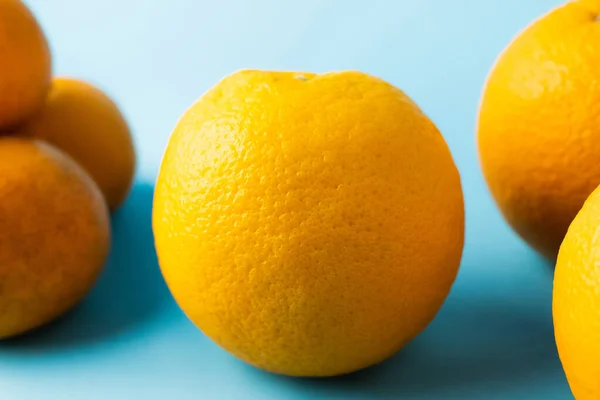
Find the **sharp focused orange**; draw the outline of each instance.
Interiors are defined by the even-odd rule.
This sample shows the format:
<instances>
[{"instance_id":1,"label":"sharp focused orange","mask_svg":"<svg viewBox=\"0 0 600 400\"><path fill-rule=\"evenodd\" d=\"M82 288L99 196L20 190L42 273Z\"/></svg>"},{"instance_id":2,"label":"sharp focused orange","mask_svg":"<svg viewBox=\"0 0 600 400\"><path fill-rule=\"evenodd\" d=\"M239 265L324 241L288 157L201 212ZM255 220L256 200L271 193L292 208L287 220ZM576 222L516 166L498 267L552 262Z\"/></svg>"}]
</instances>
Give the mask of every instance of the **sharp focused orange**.
<instances>
[{"instance_id":1,"label":"sharp focused orange","mask_svg":"<svg viewBox=\"0 0 600 400\"><path fill-rule=\"evenodd\" d=\"M214 341L248 363L276 373L300 376L327 376L347 373L375 364L391 356L424 329L435 316L451 288L460 263L464 233L464 209L460 178L444 138L422 111L402 91L380 79L358 72L316 74L287 72L241 71L222 80L186 112L173 132L162 163L155 193L153 223L160 266L173 295L186 314Z\"/></svg>"},{"instance_id":2,"label":"sharp focused orange","mask_svg":"<svg viewBox=\"0 0 600 400\"><path fill-rule=\"evenodd\" d=\"M600 270L600 237L599 233L600 221L600 189L596 189L586 202L570 227L559 252L555 273L553 297L553 311L556 340L560 357L573 393L577 400L596 400L600 398Z\"/></svg>"},{"instance_id":3,"label":"sharp focused orange","mask_svg":"<svg viewBox=\"0 0 600 400\"><path fill-rule=\"evenodd\" d=\"M0 147L0 338L14 336L38 327L56 318L79 302L92 286L104 264L108 253L110 237L108 212L100 191L92 180L76 163L59 151L42 142L24 139L0 138Z\"/></svg>"},{"instance_id":4,"label":"sharp focused orange","mask_svg":"<svg viewBox=\"0 0 600 400\"><path fill-rule=\"evenodd\" d=\"M20 0L0 0L0 130L11 129L23 122L32 115L42 106L50 86L51 76L51 56L46 39L37 21L25 5Z\"/></svg>"},{"instance_id":5,"label":"sharp focused orange","mask_svg":"<svg viewBox=\"0 0 600 400\"><path fill-rule=\"evenodd\" d=\"M23 130L29 135L46 141L61 149L77 161L94 179L102 191L111 209L116 210L128 196L135 172L136 157L133 139L128 124L115 102L108 97L105 93L88 83L80 80L68 78L54 78L51 92L44 108Z\"/></svg>"},{"instance_id":6,"label":"sharp focused orange","mask_svg":"<svg viewBox=\"0 0 600 400\"><path fill-rule=\"evenodd\" d=\"M600 0L581 0L571 2L554 10L536 21L521 33L501 55L490 74L484 90L479 116L478 129L479 152L484 174L492 194L504 216L515 231L537 250L551 259L555 257L569 225L590 193L600 182L600 124L600 68Z\"/></svg>"}]
</instances>

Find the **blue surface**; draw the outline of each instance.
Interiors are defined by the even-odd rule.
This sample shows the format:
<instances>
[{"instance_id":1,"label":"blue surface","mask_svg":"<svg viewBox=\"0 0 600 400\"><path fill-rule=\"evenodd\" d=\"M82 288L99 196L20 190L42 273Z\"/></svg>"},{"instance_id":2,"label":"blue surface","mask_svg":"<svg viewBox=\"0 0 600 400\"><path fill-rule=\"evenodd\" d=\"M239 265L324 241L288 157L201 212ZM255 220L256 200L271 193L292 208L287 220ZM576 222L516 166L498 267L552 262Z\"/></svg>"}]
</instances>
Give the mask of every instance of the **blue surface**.
<instances>
[{"instance_id":1,"label":"blue surface","mask_svg":"<svg viewBox=\"0 0 600 400\"><path fill-rule=\"evenodd\" d=\"M122 106L134 129L141 163L131 199L114 219L115 246L105 273L91 295L77 310L41 332L0 345L0 398L9 400L192 399L475 399L572 399L555 350L551 314L552 270L511 233L493 206L479 171L475 147L474 126L481 89L489 69L499 52L530 20L558 4L558 0L506 0L502 1L460 0L283 1L141 0L28 0L52 40L56 73L87 78L107 90ZM261 372L233 358L201 334L176 307L161 278L154 253L150 220L153 184L166 141L179 116L200 95L223 76L241 68L288 69L316 71L356 69L378 75L404 89L432 117L447 138L462 174L467 208L467 238L461 272L444 308L426 331L392 359L381 365L347 377L325 380L290 379Z\"/></svg>"}]
</instances>

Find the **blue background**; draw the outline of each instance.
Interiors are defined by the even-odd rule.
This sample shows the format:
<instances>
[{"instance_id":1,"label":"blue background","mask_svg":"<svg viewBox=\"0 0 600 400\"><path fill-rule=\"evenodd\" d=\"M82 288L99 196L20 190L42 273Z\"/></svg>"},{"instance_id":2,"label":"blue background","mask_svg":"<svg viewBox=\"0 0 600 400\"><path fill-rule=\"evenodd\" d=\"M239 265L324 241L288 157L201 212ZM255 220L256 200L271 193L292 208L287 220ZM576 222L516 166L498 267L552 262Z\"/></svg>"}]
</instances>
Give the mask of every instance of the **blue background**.
<instances>
[{"instance_id":1,"label":"blue background","mask_svg":"<svg viewBox=\"0 0 600 400\"><path fill-rule=\"evenodd\" d=\"M572 399L555 350L551 313L552 268L533 253L507 228L489 197L478 166L474 128L480 93L488 71L504 46L534 18L560 3L556 0L444 0L294 1L268 0L239 1L185 0L28 0L52 42L56 74L85 78L99 85L115 98L132 124L140 161L135 187L126 205L114 218L114 248L103 277L85 302L71 314L38 333L0 344L0 397L10 400L133 399L330 399L568 399ZM449 143L462 174L467 210L466 246L461 272L443 309L427 330L396 356L381 365L347 377L324 380L296 379L274 376L246 365L219 349L185 318L173 301L160 276L154 252L150 220L153 185L162 153L174 124L187 107L220 78L240 68L285 69L316 71L355 69L378 75L403 89L418 102L440 128Z\"/></svg>"}]
</instances>

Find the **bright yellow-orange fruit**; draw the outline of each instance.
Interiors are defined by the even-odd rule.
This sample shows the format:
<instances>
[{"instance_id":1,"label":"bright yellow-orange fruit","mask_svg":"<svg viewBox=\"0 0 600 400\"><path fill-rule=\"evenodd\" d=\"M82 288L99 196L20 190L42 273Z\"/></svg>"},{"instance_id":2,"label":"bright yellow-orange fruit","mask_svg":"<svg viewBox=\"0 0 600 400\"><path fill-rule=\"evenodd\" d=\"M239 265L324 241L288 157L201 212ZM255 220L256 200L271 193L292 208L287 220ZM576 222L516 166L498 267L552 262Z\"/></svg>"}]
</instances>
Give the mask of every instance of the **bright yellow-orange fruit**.
<instances>
[{"instance_id":1,"label":"bright yellow-orange fruit","mask_svg":"<svg viewBox=\"0 0 600 400\"><path fill-rule=\"evenodd\" d=\"M196 325L215 342L246 362L276 373L299 376L331 376L358 370L387 359L425 328L439 310L455 278L462 253L464 230L464 209L460 178L446 142L431 121L402 91L377 78L356 71L318 74L287 72L241 71L223 79L186 112L173 132L161 166L154 198L153 225L161 269L177 302Z\"/></svg>"},{"instance_id":2,"label":"bright yellow-orange fruit","mask_svg":"<svg viewBox=\"0 0 600 400\"><path fill-rule=\"evenodd\" d=\"M50 145L35 140L8 138L0 138L0 339L20 334L43 325L59 316L79 302L92 286L103 266L109 250L110 233L108 212L100 191L90 177L71 159Z\"/></svg>"},{"instance_id":3,"label":"bright yellow-orange fruit","mask_svg":"<svg viewBox=\"0 0 600 400\"><path fill-rule=\"evenodd\" d=\"M560 248L555 272L553 298L553 310L555 333L559 354L572 391L577 400L600 400L600 267L600 188L594 191L572 223Z\"/></svg>"},{"instance_id":4,"label":"bright yellow-orange fruit","mask_svg":"<svg viewBox=\"0 0 600 400\"><path fill-rule=\"evenodd\" d=\"M600 182L600 124L600 23L600 0L581 0L570 2L542 17L522 32L500 56L488 79L483 95L478 122L478 138L480 158L484 174L492 194L504 216L513 229L532 246L550 259L554 259L569 225L591 192Z\"/></svg>"},{"instance_id":5,"label":"bright yellow-orange fruit","mask_svg":"<svg viewBox=\"0 0 600 400\"><path fill-rule=\"evenodd\" d=\"M19 124L34 113L42 106L50 86L51 76L51 55L46 39L38 23L27 7L19 0L0 0L0 129L10 129Z\"/></svg>"},{"instance_id":6,"label":"bright yellow-orange fruit","mask_svg":"<svg viewBox=\"0 0 600 400\"><path fill-rule=\"evenodd\" d=\"M54 78L51 91L44 109L22 130L29 135L46 141L61 149L81 164L97 183L104 195L111 210L117 209L127 197L134 177L136 162L134 144L128 124L116 104L105 93L88 83L79 80L67 78Z\"/></svg>"}]
</instances>

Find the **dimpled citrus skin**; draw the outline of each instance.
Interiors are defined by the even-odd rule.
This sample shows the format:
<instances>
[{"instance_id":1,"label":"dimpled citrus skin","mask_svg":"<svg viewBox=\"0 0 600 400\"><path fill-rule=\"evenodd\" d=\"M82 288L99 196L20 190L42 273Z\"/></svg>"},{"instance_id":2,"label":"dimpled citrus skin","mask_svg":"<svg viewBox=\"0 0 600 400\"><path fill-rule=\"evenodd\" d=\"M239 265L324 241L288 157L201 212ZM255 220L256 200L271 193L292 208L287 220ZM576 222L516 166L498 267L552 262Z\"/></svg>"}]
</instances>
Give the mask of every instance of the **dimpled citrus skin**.
<instances>
[{"instance_id":1,"label":"dimpled citrus skin","mask_svg":"<svg viewBox=\"0 0 600 400\"><path fill-rule=\"evenodd\" d=\"M83 166L96 182L104 194L111 210L116 210L126 198L130 190L136 168L136 157L132 135L125 119L118 107L105 93L86 82L70 78L58 77L53 80L51 92L44 108L23 130L30 136L44 140L63 150Z\"/></svg>"},{"instance_id":2,"label":"dimpled citrus skin","mask_svg":"<svg viewBox=\"0 0 600 400\"><path fill-rule=\"evenodd\" d=\"M236 356L256 366L277 373L298 376L331 376L358 370L386 359L426 327L446 298L457 273L463 247L464 209L460 178L447 145L435 126L404 93L382 80L357 72L316 74L287 72L241 71L222 80L187 111L175 128L164 156L155 191L153 223L160 266L173 295L186 314L209 337Z\"/></svg>"},{"instance_id":3,"label":"dimpled citrus skin","mask_svg":"<svg viewBox=\"0 0 600 400\"><path fill-rule=\"evenodd\" d=\"M0 0L0 129L9 129L22 122L37 111L42 106L50 86L51 76L51 54L45 36L35 18L24 4L18 0Z\"/></svg>"},{"instance_id":4,"label":"dimpled citrus skin","mask_svg":"<svg viewBox=\"0 0 600 400\"><path fill-rule=\"evenodd\" d=\"M577 400L596 400L600 398L600 270L600 195L600 189L596 189L591 195L575 218L560 248L555 272L553 296L553 313L556 340L561 361L573 393Z\"/></svg>"},{"instance_id":5,"label":"dimpled citrus skin","mask_svg":"<svg viewBox=\"0 0 600 400\"><path fill-rule=\"evenodd\" d=\"M600 14L600 0L570 2L540 18L520 34L499 58L489 77L483 94L478 123L479 154L484 174L492 194L506 219L516 232L533 247L550 259L554 259L569 225L589 195L600 182L600 74L600 24L597 20Z\"/></svg>"},{"instance_id":6,"label":"dimpled citrus skin","mask_svg":"<svg viewBox=\"0 0 600 400\"><path fill-rule=\"evenodd\" d=\"M32 140L0 137L0 338L12 337L38 327L56 318L75 305L88 292L102 268L108 253L110 236L108 211L98 188L88 175L73 161L61 152L47 144Z\"/></svg>"}]
</instances>

